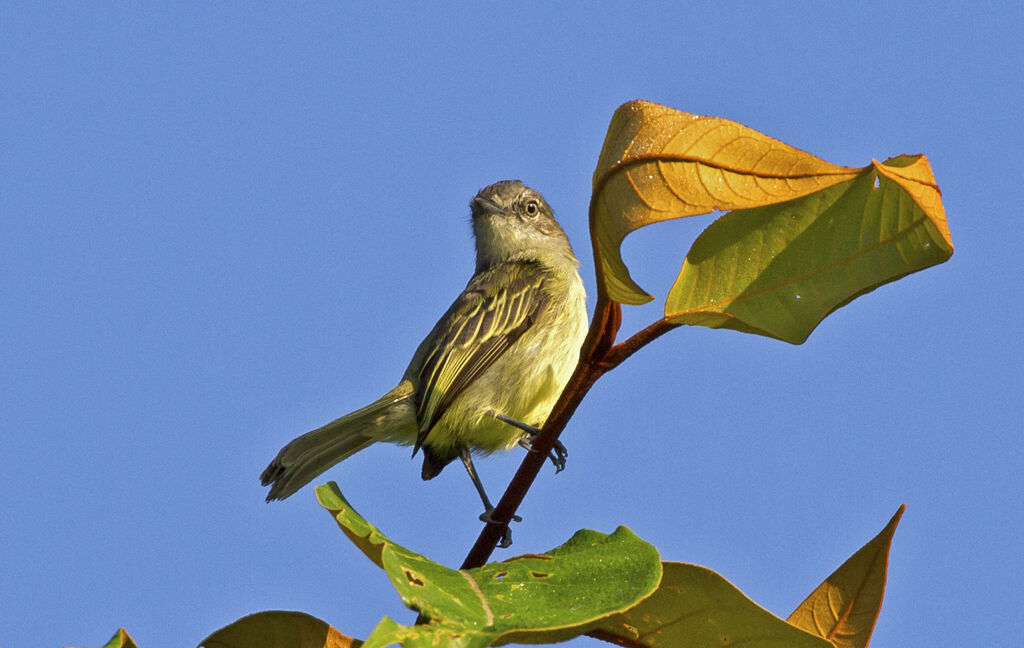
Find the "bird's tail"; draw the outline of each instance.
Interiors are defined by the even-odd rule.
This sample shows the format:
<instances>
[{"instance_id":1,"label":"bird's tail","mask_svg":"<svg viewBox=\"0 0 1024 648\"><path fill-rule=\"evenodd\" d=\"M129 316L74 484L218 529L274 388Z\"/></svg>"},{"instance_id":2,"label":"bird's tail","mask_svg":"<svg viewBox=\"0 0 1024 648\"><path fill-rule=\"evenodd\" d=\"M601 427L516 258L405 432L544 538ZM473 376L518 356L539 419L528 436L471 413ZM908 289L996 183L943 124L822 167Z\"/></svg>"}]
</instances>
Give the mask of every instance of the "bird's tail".
<instances>
[{"instance_id":1,"label":"bird's tail","mask_svg":"<svg viewBox=\"0 0 1024 648\"><path fill-rule=\"evenodd\" d=\"M408 414L402 410L409 407L408 402L410 389L403 389L404 385L400 386L371 404L296 438L281 449L277 456L260 475L262 485L271 487L266 499L270 501L287 498L322 473L336 464L377 441L387 439L396 433Z\"/></svg>"}]
</instances>

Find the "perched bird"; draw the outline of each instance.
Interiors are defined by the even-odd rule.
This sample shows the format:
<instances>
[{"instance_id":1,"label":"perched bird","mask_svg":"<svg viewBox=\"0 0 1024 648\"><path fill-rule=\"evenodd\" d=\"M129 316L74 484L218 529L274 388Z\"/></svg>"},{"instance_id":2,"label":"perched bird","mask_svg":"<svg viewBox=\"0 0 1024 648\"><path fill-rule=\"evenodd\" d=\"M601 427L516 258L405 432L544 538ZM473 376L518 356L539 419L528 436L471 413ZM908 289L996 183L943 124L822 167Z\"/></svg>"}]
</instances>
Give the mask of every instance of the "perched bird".
<instances>
[{"instance_id":1,"label":"perched bird","mask_svg":"<svg viewBox=\"0 0 1024 648\"><path fill-rule=\"evenodd\" d=\"M336 463L378 441L414 446L413 456L423 448L422 478L429 481L454 459L461 458L486 508L480 519L487 521L493 509L473 466L471 453L485 454L527 443L545 421L575 367L588 326L584 288L578 272L578 262L567 238L542 195L516 180L498 182L479 191L470 204L476 249L476 269L468 284L417 349L399 385L376 401L287 443L261 475L262 485L271 487L266 501L286 498ZM564 448L559 448L555 466L564 466Z\"/></svg>"}]
</instances>

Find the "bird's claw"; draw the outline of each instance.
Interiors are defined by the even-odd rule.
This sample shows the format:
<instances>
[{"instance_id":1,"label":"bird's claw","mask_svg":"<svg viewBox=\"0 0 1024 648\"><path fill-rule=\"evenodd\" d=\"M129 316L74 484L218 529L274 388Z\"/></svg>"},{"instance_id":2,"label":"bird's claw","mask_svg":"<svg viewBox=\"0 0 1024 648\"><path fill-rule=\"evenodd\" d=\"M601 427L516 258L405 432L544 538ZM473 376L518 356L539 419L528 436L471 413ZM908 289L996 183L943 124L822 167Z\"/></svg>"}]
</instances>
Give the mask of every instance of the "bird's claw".
<instances>
[{"instance_id":1,"label":"bird's claw","mask_svg":"<svg viewBox=\"0 0 1024 648\"><path fill-rule=\"evenodd\" d=\"M556 474L565 469L568 453L567 449L561 442L556 440L552 452L548 454L556 469Z\"/></svg>"},{"instance_id":2,"label":"bird's claw","mask_svg":"<svg viewBox=\"0 0 1024 648\"><path fill-rule=\"evenodd\" d=\"M502 533L502 537L497 546L501 548L509 548L512 544L512 534L507 522L505 524ZM481 521L488 524L503 524L493 518L494 508L489 508L478 517ZM511 521L517 522L521 522L522 518L517 515L513 515Z\"/></svg>"},{"instance_id":3,"label":"bird's claw","mask_svg":"<svg viewBox=\"0 0 1024 648\"><path fill-rule=\"evenodd\" d=\"M532 447L531 443L541 432L540 428L526 424L503 414L497 413L492 410L488 410L485 414L513 426L525 432L529 440L525 437L518 442L520 446L531 452L537 452ZM556 440L552 450L548 455L556 469L556 474L565 469L568 452L564 445L559 441Z\"/></svg>"},{"instance_id":4,"label":"bird's claw","mask_svg":"<svg viewBox=\"0 0 1024 648\"><path fill-rule=\"evenodd\" d=\"M567 449L560 441L556 441L552 451L547 454L549 458L556 469L556 474L564 470L566 466L568 453ZM531 440L523 439L518 444L529 452L538 452L532 447Z\"/></svg>"}]
</instances>

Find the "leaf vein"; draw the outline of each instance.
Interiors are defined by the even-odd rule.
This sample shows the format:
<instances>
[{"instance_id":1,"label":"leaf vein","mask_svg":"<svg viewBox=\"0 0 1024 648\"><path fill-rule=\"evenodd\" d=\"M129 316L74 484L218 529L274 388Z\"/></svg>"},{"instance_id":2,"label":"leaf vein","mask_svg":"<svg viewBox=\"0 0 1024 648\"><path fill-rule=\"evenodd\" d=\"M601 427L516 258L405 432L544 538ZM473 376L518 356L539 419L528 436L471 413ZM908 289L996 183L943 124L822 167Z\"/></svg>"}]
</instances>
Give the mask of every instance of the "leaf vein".
<instances>
[{"instance_id":1,"label":"leaf vein","mask_svg":"<svg viewBox=\"0 0 1024 648\"><path fill-rule=\"evenodd\" d=\"M486 614L486 625L489 627L494 625L494 615L485 596L480 589L478 583L471 577L467 571L463 570L459 570L459 572L469 583L471 588L479 600Z\"/></svg>"}]
</instances>

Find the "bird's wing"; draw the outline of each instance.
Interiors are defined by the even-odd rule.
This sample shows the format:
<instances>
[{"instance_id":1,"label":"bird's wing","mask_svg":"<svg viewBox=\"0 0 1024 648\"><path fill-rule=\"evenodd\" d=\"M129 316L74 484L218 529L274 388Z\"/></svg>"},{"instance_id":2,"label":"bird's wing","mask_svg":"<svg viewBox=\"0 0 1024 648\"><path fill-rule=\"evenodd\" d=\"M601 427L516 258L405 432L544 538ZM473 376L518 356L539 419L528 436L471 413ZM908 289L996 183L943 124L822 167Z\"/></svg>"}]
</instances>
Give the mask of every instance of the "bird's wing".
<instances>
[{"instance_id":1,"label":"bird's wing","mask_svg":"<svg viewBox=\"0 0 1024 648\"><path fill-rule=\"evenodd\" d=\"M547 307L548 297L542 289L545 274L538 263L506 263L497 265L477 275L437 324L431 336L434 341L420 366L417 415L419 430L416 447L420 447L432 428L459 394L490 366L536 322Z\"/></svg>"}]
</instances>

